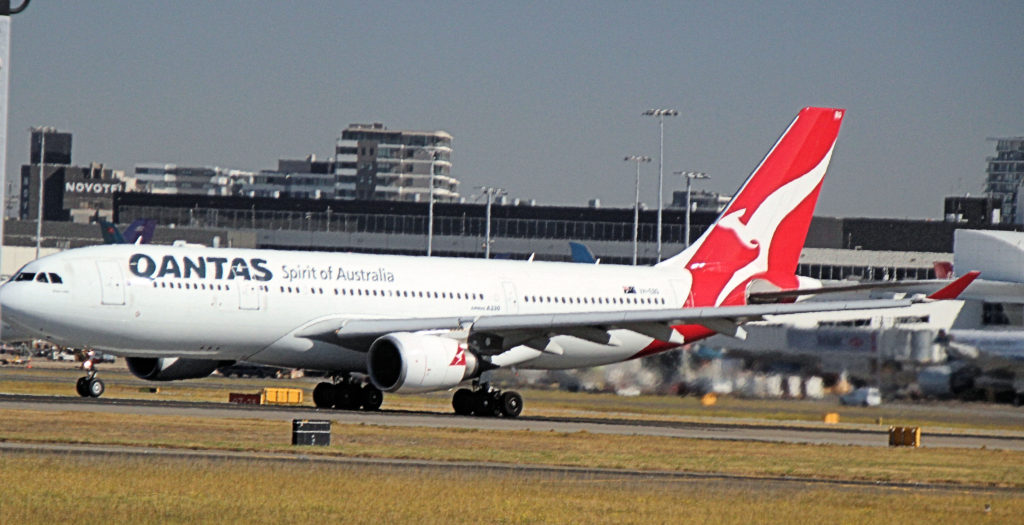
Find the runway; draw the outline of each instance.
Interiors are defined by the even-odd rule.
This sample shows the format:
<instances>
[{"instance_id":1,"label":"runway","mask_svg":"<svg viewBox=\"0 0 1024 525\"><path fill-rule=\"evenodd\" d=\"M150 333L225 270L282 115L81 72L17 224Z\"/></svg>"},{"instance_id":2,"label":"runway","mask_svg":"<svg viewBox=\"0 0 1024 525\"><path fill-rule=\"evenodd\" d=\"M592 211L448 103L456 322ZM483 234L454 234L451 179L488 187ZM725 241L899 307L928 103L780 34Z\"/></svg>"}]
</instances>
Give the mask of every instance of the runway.
<instances>
[{"instance_id":1,"label":"runway","mask_svg":"<svg viewBox=\"0 0 1024 525\"><path fill-rule=\"evenodd\" d=\"M830 425L802 422L787 424L759 424L731 421L724 418L709 422L647 420L605 417L595 418L585 417L563 418L524 416L514 419L469 417L427 412L397 411L365 412L315 409L311 407L289 407L258 405L236 405L224 403L194 403L171 401L124 400L21 395L0 395L0 409L18 410L94 412L124 414L158 415L212 418L238 418L289 421L293 419L328 419L339 424L358 424L400 427L453 428L485 430L556 432L648 436L760 442L870 446L888 447L888 426L842 424ZM994 431L959 431L924 428L922 432L922 446L929 448L979 448L1024 451L1024 432Z\"/></svg>"}]
</instances>

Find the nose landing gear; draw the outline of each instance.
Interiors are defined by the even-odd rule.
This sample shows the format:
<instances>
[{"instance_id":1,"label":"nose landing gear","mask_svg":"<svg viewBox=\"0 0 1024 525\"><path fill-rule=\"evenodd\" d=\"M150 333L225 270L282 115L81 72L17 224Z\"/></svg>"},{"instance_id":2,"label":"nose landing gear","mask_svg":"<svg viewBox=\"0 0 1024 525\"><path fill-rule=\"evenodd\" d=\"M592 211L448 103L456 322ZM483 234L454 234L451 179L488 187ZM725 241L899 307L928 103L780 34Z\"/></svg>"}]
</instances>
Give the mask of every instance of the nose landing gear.
<instances>
[{"instance_id":1,"label":"nose landing gear","mask_svg":"<svg viewBox=\"0 0 1024 525\"><path fill-rule=\"evenodd\" d=\"M86 375L78 379L76 385L76 391L82 397L89 397L98 398L105 392L105 386L103 381L96 377L98 371L96 368L95 352L89 351L87 354L87 358L82 365L82 369L86 371Z\"/></svg>"}]
</instances>

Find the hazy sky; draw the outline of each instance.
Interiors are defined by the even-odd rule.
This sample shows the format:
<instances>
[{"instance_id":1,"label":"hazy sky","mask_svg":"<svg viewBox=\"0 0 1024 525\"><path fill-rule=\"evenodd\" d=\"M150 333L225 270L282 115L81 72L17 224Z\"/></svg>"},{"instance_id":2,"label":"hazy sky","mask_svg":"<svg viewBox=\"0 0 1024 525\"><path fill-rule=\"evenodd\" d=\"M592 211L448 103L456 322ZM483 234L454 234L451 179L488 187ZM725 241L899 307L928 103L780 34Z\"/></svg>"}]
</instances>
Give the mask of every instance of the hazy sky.
<instances>
[{"instance_id":1,"label":"hazy sky","mask_svg":"<svg viewBox=\"0 0 1024 525\"><path fill-rule=\"evenodd\" d=\"M393 129L444 130L454 135L454 171L467 195L478 185L502 186L514 197L535 198L543 204L583 204L596 196L607 206L631 206L635 167L622 161L627 154L658 155L658 121L640 114L649 107L670 107L681 113L665 122L666 199L681 183L669 174L682 170L707 171L713 178L699 187L733 193L803 105L827 105L849 109L816 214L838 216L941 218L944 195L982 192L986 157L995 153L988 136L1024 135L1024 2L773 2L546 2L84 1L35 0L25 12L12 18L11 74L8 173L13 175L28 158L28 127L49 124L74 133L74 163L100 162L125 171L142 161L250 169L275 168L278 157L329 156L340 131L353 122L381 122ZM657 161L643 167L641 199L656 204Z\"/></svg>"}]
</instances>

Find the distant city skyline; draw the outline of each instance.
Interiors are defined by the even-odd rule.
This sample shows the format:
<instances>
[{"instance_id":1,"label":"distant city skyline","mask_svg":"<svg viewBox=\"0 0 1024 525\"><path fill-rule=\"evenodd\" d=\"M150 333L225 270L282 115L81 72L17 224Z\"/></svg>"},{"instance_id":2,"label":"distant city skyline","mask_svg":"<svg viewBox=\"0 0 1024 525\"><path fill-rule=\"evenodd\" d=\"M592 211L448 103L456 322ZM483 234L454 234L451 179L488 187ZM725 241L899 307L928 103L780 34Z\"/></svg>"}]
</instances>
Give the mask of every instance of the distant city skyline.
<instances>
[{"instance_id":1,"label":"distant city skyline","mask_svg":"<svg viewBox=\"0 0 1024 525\"><path fill-rule=\"evenodd\" d=\"M987 2L815 4L632 2L482 4L443 1L431 4L243 1L154 3L99 0L86 3L36 2L12 20L7 176L16 190L19 167L29 161L29 127L49 125L74 134L73 163L99 162L126 171L143 162L208 165L256 171L275 167L277 158L330 157L342 129L355 122L380 122L393 129L446 131L454 135L453 175L466 187L505 187L512 198L535 199L542 204L582 205L598 197L604 206L631 207L634 170L620 160L628 154L648 155L655 160L641 168L641 200L653 209L657 202L658 121L641 113L650 108L674 108L680 115L665 118L665 202L685 183L673 171L701 171L712 176L693 189L733 193L803 105L839 106L849 110L816 212L819 216L940 218L945 195L982 194L987 157L996 153L991 137L1024 135L1023 90L1024 4Z\"/></svg>"}]
</instances>

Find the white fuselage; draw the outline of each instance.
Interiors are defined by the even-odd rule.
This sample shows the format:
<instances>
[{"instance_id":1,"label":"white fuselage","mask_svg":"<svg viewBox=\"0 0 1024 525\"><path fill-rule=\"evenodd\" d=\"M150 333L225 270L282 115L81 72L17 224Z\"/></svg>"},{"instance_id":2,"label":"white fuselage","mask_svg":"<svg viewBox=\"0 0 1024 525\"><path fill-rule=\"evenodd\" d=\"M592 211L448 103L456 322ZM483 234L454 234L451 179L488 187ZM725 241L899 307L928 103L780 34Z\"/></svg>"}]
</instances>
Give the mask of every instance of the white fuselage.
<instances>
[{"instance_id":1,"label":"white fuselage","mask_svg":"<svg viewBox=\"0 0 1024 525\"><path fill-rule=\"evenodd\" d=\"M667 309L682 306L693 282L687 270L627 266L261 250L125 245L104 245L72 250L33 261L20 272L56 274L62 282L10 281L0 289L4 320L64 346L93 348L124 356L245 360L282 366L351 371L365 371L365 349L344 348L332 342L295 335L304 328L328 321L457 317L472 318L496 315ZM556 336L561 354L524 349L505 363L534 368L568 368L603 364L631 358L652 343L652 338L624 330L614 330L616 344L600 344L569 336Z\"/></svg>"}]
</instances>

